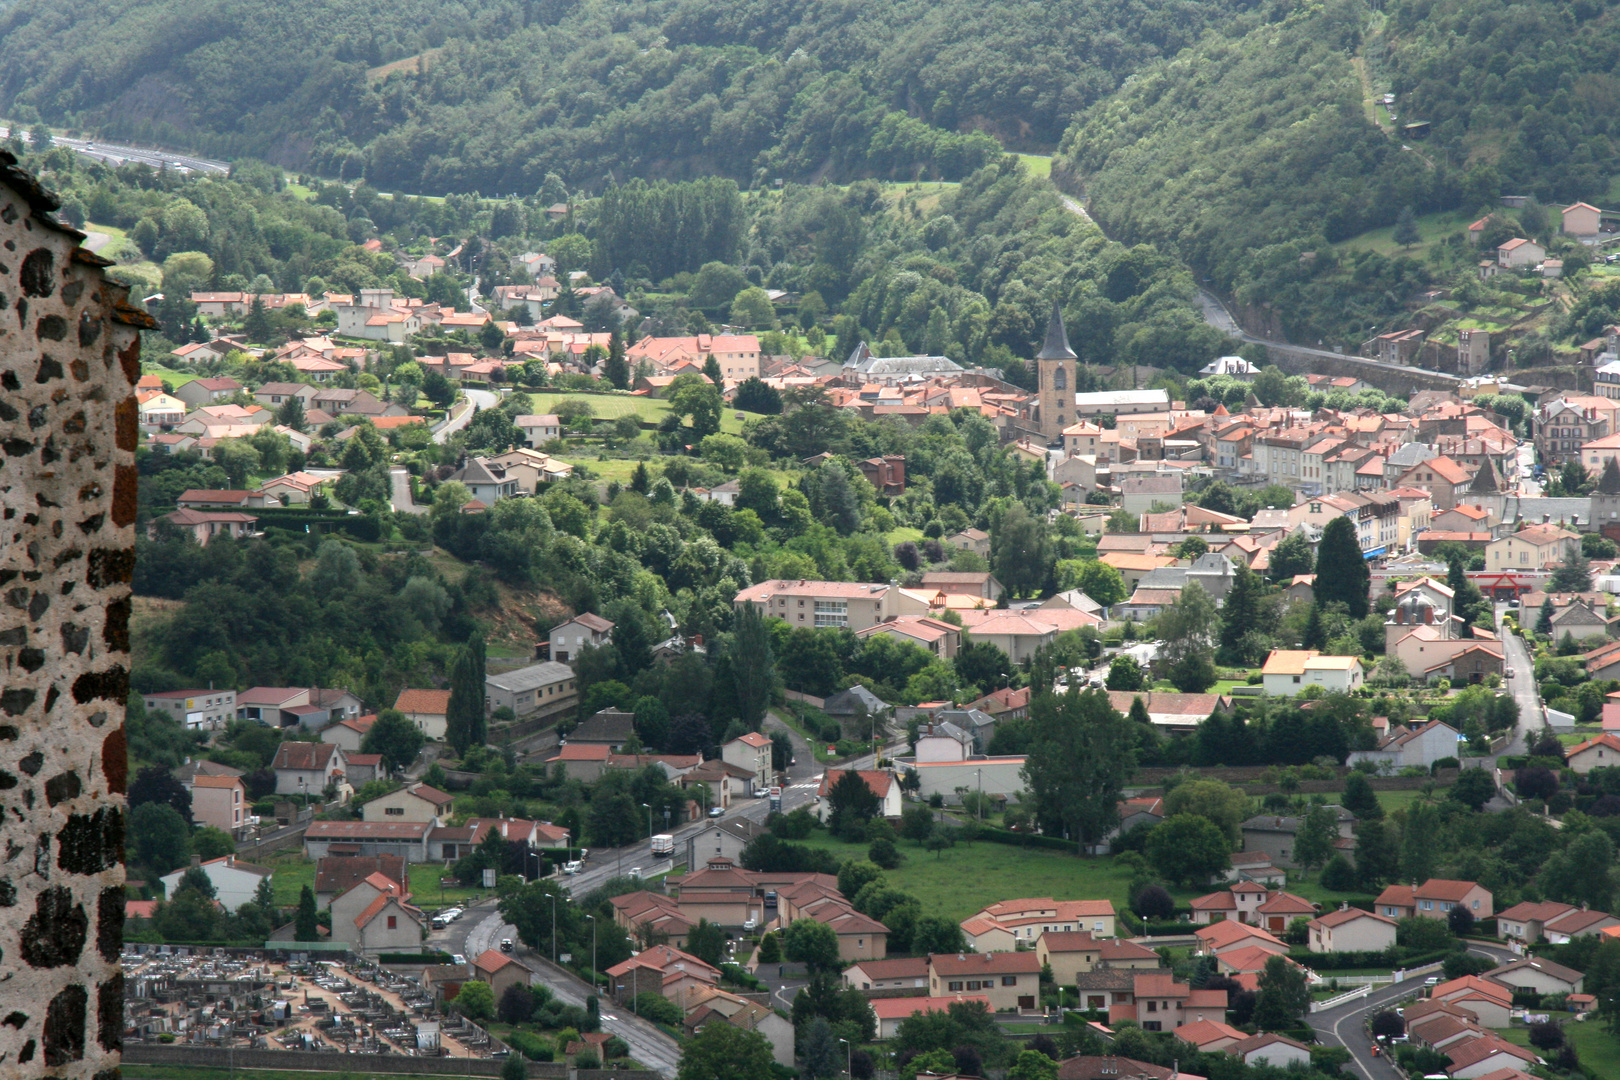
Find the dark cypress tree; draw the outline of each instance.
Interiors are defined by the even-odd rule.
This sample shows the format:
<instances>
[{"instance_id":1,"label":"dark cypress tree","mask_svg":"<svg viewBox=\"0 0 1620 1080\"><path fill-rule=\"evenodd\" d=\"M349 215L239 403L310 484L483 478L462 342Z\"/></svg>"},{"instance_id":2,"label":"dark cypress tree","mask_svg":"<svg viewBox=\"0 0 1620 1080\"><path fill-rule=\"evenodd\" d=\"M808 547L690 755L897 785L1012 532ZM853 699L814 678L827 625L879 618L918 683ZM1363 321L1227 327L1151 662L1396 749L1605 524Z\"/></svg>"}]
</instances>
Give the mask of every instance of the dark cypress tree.
<instances>
[{"instance_id":1,"label":"dark cypress tree","mask_svg":"<svg viewBox=\"0 0 1620 1080\"><path fill-rule=\"evenodd\" d=\"M1336 517L1324 528L1316 562L1315 601L1320 604L1339 602L1345 604L1351 619L1358 620L1365 617L1369 609L1370 574L1358 541L1355 527L1348 517Z\"/></svg>"},{"instance_id":2,"label":"dark cypress tree","mask_svg":"<svg viewBox=\"0 0 1620 1080\"><path fill-rule=\"evenodd\" d=\"M272 325L262 300L259 296L255 295L248 313L244 319L243 328L245 336L252 342L264 343L268 340L272 332Z\"/></svg>"},{"instance_id":3,"label":"dark cypress tree","mask_svg":"<svg viewBox=\"0 0 1620 1080\"><path fill-rule=\"evenodd\" d=\"M608 355L603 367L604 377L617 389L628 389L630 370L626 358L623 334L616 328L610 335Z\"/></svg>"},{"instance_id":4,"label":"dark cypress tree","mask_svg":"<svg viewBox=\"0 0 1620 1080\"><path fill-rule=\"evenodd\" d=\"M301 889L295 924L295 940L302 942L312 942L318 940L318 928L316 900L310 885L303 885Z\"/></svg>"},{"instance_id":5,"label":"dark cypress tree","mask_svg":"<svg viewBox=\"0 0 1620 1080\"><path fill-rule=\"evenodd\" d=\"M1244 639L1259 625L1262 580L1239 559L1234 567L1234 579L1221 614L1221 626L1217 659L1223 664L1248 665L1260 658L1251 654L1253 638Z\"/></svg>"},{"instance_id":6,"label":"dark cypress tree","mask_svg":"<svg viewBox=\"0 0 1620 1080\"><path fill-rule=\"evenodd\" d=\"M1319 604L1313 602L1309 610L1308 619L1303 637L1302 647L1308 649L1322 649L1326 643L1325 629L1322 622Z\"/></svg>"},{"instance_id":7,"label":"dark cypress tree","mask_svg":"<svg viewBox=\"0 0 1620 1080\"><path fill-rule=\"evenodd\" d=\"M446 739L459 756L465 755L472 746L482 744L486 737L486 725L484 691L485 649L483 636L474 636L458 654L452 666L450 680L451 696L447 710Z\"/></svg>"}]
</instances>

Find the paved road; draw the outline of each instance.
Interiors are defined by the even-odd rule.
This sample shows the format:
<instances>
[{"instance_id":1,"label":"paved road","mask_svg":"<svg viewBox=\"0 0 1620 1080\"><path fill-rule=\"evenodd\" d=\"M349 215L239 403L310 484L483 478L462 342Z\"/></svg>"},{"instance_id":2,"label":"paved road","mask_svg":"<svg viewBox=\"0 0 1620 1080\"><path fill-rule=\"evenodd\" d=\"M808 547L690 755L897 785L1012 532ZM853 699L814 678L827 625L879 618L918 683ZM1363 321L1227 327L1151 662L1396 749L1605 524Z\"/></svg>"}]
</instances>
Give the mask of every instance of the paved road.
<instances>
[{"instance_id":1,"label":"paved road","mask_svg":"<svg viewBox=\"0 0 1620 1080\"><path fill-rule=\"evenodd\" d=\"M1405 999L1421 996L1423 983L1430 974L1424 973L1374 990L1366 996L1331 1010L1310 1014L1307 1019L1321 1044L1346 1046L1352 1056L1352 1068L1366 1080L1405 1080L1384 1055L1374 1057L1371 1052L1371 1041L1365 1032L1365 1025L1370 1015L1396 1005ZM1508 949L1470 943L1469 951L1504 963L1516 958Z\"/></svg>"},{"instance_id":2,"label":"paved road","mask_svg":"<svg viewBox=\"0 0 1620 1080\"><path fill-rule=\"evenodd\" d=\"M459 413L455 413L434 432L433 440L438 443L445 443L450 435L466 427L470 421L474 411L471 406L475 406L479 409L495 408L499 400L498 395L490 391L463 388L462 393L468 402Z\"/></svg>"},{"instance_id":3,"label":"paved road","mask_svg":"<svg viewBox=\"0 0 1620 1080\"><path fill-rule=\"evenodd\" d=\"M559 878L571 896L583 896L632 868L639 868L650 877L670 867L653 856L647 839L619 849L592 849L586 869L579 875ZM504 922L491 903L477 905L447 930L430 935L430 944L471 959L506 938L519 939L515 927ZM604 1029L621 1037L631 1046L633 1057L667 1076L674 1076L679 1057L678 1047L655 1028L613 1007L602 1012ZM795 764L790 765L783 793L783 811L789 811L813 802L822 770L805 741L774 716L768 716L765 729L788 731L795 748ZM590 986L521 945L516 954L540 974L542 981L564 1000L582 1005ZM724 819L745 818L762 823L769 812L769 799L745 799L733 804ZM677 852L683 852L686 839L710 826L707 819L670 830ZM875 759L869 753L853 760L844 767L871 768Z\"/></svg>"},{"instance_id":4,"label":"paved road","mask_svg":"<svg viewBox=\"0 0 1620 1080\"><path fill-rule=\"evenodd\" d=\"M1420 371L1456 381L1457 376L1402 365L1388 364L1379 361L1324 349L1295 345L1285 341L1257 337L1243 330L1221 299L1210 291L1200 288L1197 297L1198 306L1206 323L1223 332L1246 343L1260 344L1287 350L1307 357L1347 361L1386 371ZM1059 196L1065 208L1095 225L1095 221L1078 200L1060 192Z\"/></svg>"},{"instance_id":5,"label":"paved road","mask_svg":"<svg viewBox=\"0 0 1620 1080\"><path fill-rule=\"evenodd\" d=\"M1509 744L1504 750L1503 754L1523 754L1526 750L1526 736L1544 727L1544 712L1534 674L1534 666L1524 641L1516 635L1502 633L1505 666L1512 672L1512 677L1505 680L1506 686L1519 707L1519 720ZM1501 626L1503 615L1511 609L1504 603L1497 603L1496 608L1498 626ZM1519 609L1521 613L1520 617L1534 619L1536 613L1526 613Z\"/></svg>"},{"instance_id":6,"label":"paved road","mask_svg":"<svg viewBox=\"0 0 1620 1080\"><path fill-rule=\"evenodd\" d=\"M391 493L391 505L393 510L416 514L426 513L428 507L415 504L411 491L408 470L401 466L395 466L390 469Z\"/></svg>"},{"instance_id":7,"label":"paved road","mask_svg":"<svg viewBox=\"0 0 1620 1080\"><path fill-rule=\"evenodd\" d=\"M177 152L158 149L135 147L124 144L73 139L58 136L53 139L56 145L63 146L115 166L130 162L148 164L155 168L167 167L195 172L224 173L229 171L230 163L201 158ZM9 136L9 129L0 129L0 138Z\"/></svg>"}]
</instances>

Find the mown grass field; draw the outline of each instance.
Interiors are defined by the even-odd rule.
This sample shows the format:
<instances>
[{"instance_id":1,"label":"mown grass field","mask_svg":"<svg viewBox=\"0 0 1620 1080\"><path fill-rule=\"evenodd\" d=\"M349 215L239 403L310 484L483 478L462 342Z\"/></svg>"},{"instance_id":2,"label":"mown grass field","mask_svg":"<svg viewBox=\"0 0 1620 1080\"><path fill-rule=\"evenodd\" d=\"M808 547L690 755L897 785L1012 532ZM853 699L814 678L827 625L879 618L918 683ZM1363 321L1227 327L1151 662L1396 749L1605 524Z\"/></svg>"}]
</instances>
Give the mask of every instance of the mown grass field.
<instances>
[{"instance_id":1,"label":"mown grass field","mask_svg":"<svg viewBox=\"0 0 1620 1080\"><path fill-rule=\"evenodd\" d=\"M1118 910L1127 907L1130 872L1110 857L1084 858L1045 848L1024 848L981 840L932 853L904 839L898 845L905 860L899 868L884 873L894 886L917 897L927 912L959 921L995 901L1019 897L1052 897L1058 899L1110 899ZM864 858L864 845L845 843L819 831L800 844L829 850L841 859Z\"/></svg>"},{"instance_id":2,"label":"mown grass field","mask_svg":"<svg viewBox=\"0 0 1620 1080\"><path fill-rule=\"evenodd\" d=\"M486 898L488 890L463 887L441 889L440 878L449 876L449 870L436 864L413 864L408 867L409 885L417 905L429 910L453 904ZM260 863L273 870L272 883L275 904L292 907L298 903L302 886L314 886L315 864L299 855L271 856Z\"/></svg>"},{"instance_id":3,"label":"mown grass field","mask_svg":"<svg viewBox=\"0 0 1620 1080\"><path fill-rule=\"evenodd\" d=\"M1620 1080L1620 1039L1608 1032L1603 1022L1594 1018L1578 1023L1570 1018L1563 1028L1567 1040L1574 1047L1580 1062L1579 1072L1592 1080ZM1504 1039L1517 1045L1529 1048L1528 1029L1523 1026L1496 1030ZM1557 1014L1554 1019L1568 1018L1563 1014Z\"/></svg>"},{"instance_id":4,"label":"mown grass field","mask_svg":"<svg viewBox=\"0 0 1620 1080\"><path fill-rule=\"evenodd\" d=\"M584 394L539 392L530 394L536 414L552 413L562 401L572 398L586 400L591 406L596 419L613 419L628 415L638 415L645 423L656 424L671 412L668 401L648 397L623 394ZM731 408L721 412L721 430L726 433L741 434L744 422L738 416L748 417Z\"/></svg>"},{"instance_id":5,"label":"mown grass field","mask_svg":"<svg viewBox=\"0 0 1620 1080\"><path fill-rule=\"evenodd\" d=\"M1429 245L1463 229L1475 219L1477 215L1462 211L1447 211L1415 216L1415 221L1421 238L1419 242L1409 248L1396 244L1393 239L1394 225L1368 231L1343 241L1334 246L1347 251L1373 250L1388 257L1403 255L1419 260L1423 258Z\"/></svg>"}]
</instances>

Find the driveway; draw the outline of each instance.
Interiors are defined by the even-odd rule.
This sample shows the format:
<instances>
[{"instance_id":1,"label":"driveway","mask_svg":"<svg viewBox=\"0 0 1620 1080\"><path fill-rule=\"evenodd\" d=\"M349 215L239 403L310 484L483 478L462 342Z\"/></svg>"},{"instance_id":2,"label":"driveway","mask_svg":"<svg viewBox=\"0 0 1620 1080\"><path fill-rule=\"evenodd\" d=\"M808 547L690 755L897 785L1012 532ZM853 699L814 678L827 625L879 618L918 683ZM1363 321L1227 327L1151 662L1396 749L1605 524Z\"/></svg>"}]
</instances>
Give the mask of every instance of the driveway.
<instances>
[{"instance_id":1,"label":"driveway","mask_svg":"<svg viewBox=\"0 0 1620 1080\"><path fill-rule=\"evenodd\" d=\"M429 507L416 504L411 493L408 471L404 467L396 466L390 469L391 495L391 507L396 511L417 514L425 513Z\"/></svg>"}]
</instances>

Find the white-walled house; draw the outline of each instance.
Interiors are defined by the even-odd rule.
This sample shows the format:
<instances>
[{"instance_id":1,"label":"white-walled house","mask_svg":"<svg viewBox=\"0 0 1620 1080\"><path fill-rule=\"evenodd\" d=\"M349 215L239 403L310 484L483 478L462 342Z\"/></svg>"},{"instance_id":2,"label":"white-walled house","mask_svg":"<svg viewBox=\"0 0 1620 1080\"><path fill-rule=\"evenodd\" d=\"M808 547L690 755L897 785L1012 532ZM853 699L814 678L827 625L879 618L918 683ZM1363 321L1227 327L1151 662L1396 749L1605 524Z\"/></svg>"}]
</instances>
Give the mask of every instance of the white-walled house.
<instances>
[{"instance_id":1,"label":"white-walled house","mask_svg":"<svg viewBox=\"0 0 1620 1080\"><path fill-rule=\"evenodd\" d=\"M1371 912L1355 908L1345 907L1310 920L1308 926L1310 951L1319 953L1387 950L1396 943L1397 920Z\"/></svg>"},{"instance_id":2,"label":"white-walled house","mask_svg":"<svg viewBox=\"0 0 1620 1080\"><path fill-rule=\"evenodd\" d=\"M160 878L165 888L165 896L172 898L186 872L195 867L201 870L214 886L216 898L224 907L231 911L253 899L260 882L270 877L271 869L237 860L233 854L203 862L192 863Z\"/></svg>"},{"instance_id":3,"label":"white-walled house","mask_svg":"<svg viewBox=\"0 0 1620 1080\"><path fill-rule=\"evenodd\" d=\"M1347 693L1362 686L1364 674L1359 658L1346 656L1326 656L1315 650L1279 650L1271 651L1262 670L1264 692L1269 695L1291 696L1310 686L1318 686L1330 692Z\"/></svg>"}]
</instances>

